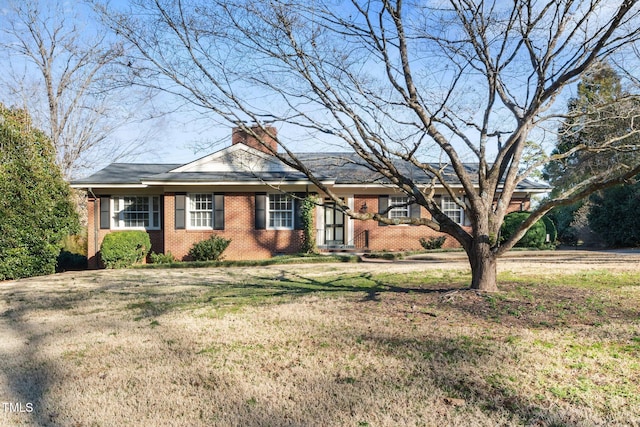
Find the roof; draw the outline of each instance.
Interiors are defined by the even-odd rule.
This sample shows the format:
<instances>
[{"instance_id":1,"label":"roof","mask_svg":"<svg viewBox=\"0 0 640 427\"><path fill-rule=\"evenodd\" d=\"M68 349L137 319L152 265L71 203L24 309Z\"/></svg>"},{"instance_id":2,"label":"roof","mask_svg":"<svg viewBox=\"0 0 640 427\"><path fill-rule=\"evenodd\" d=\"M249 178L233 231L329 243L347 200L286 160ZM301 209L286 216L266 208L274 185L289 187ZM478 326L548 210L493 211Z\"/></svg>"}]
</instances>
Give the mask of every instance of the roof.
<instances>
[{"instance_id":1,"label":"roof","mask_svg":"<svg viewBox=\"0 0 640 427\"><path fill-rule=\"evenodd\" d=\"M266 155L252 148L238 144L184 165L172 164L114 163L88 177L73 181L71 186L79 188L129 187L171 184L176 185L202 184L217 185L242 185L268 183L303 183L310 184L309 179L302 173L285 165L272 156ZM389 185L390 181L365 163L356 153L334 152L330 153L298 153L294 155L308 167L318 179L329 185ZM431 182L432 177L416 165L401 161L396 161L394 166L418 184L427 184ZM517 186L519 191L545 191L549 189L548 185L526 179ZM460 184L452 166L445 166L442 172L446 180L452 185ZM477 164L465 164L465 168L472 176L477 175ZM433 164L437 169L442 165Z\"/></svg>"},{"instance_id":2,"label":"roof","mask_svg":"<svg viewBox=\"0 0 640 427\"><path fill-rule=\"evenodd\" d=\"M71 185L75 187L96 186L106 184L124 185L131 184L137 184L141 185L141 181L145 178L165 173L182 165L179 164L151 164L129 163L114 163L88 177L72 181Z\"/></svg>"}]
</instances>

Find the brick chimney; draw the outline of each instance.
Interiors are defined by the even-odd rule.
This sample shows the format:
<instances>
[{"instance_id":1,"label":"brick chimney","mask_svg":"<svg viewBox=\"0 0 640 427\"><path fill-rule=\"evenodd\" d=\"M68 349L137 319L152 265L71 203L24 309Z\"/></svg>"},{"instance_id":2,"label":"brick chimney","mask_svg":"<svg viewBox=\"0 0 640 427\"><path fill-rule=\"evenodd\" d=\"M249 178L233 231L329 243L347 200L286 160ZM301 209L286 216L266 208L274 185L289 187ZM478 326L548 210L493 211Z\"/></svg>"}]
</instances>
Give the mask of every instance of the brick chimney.
<instances>
[{"instance_id":1,"label":"brick chimney","mask_svg":"<svg viewBox=\"0 0 640 427\"><path fill-rule=\"evenodd\" d=\"M261 129L260 125L252 125L251 129L257 136L261 138L262 143L254 136L239 127L234 127L232 131L232 145L242 143L248 146L268 154L272 154L266 146L270 147L273 151L277 151L277 129L272 126L263 126Z\"/></svg>"}]
</instances>

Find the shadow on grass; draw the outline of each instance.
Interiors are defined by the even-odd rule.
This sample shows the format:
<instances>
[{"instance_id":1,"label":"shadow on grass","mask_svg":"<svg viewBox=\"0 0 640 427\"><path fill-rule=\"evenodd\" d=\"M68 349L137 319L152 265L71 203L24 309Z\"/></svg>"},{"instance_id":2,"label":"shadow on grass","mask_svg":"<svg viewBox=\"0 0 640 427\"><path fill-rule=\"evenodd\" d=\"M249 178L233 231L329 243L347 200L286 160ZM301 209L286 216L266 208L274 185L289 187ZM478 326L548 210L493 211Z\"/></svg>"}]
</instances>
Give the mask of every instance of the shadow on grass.
<instances>
[{"instance_id":1,"label":"shadow on grass","mask_svg":"<svg viewBox=\"0 0 640 427\"><path fill-rule=\"evenodd\" d=\"M554 328L577 324L584 325L598 325L615 319L633 322L640 319L635 304L623 302L623 298L612 297L610 291L603 289L577 289L572 287L541 284L532 286L512 283L501 283L501 293L485 294L468 289L464 277L440 278L423 278L421 283L412 282L416 277L397 275L388 276L372 274L368 272L318 275L303 274L288 270L281 270L274 275L265 275L224 282L206 281L192 284L199 290L191 293L187 292L169 299L166 294L133 289L123 292L114 283L110 292L122 292L122 297L132 300L126 308L134 310L139 318L159 316L170 310L209 307L219 310L220 314L231 311L238 311L243 307L285 303L307 295L332 296L357 296L361 302L381 302L384 295L391 295L409 297L422 306L433 306L455 311L465 316L497 324L507 322L511 325L532 328Z\"/></svg>"},{"instance_id":2,"label":"shadow on grass","mask_svg":"<svg viewBox=\"0 0 640 427\"><path fill-rule=\"evenodd\" d=\"M2 358L21 358L20 369L4 373L14 396L22 401L34 403L34 412L28 415L33 425L58 425L55 416L40 409L47 406L53 376L60 369L55 363L43 361L40 348L45 337L35 334L28 324L31 315L38 310L72 310L81 302L108 292L125 304L127 310L139 318L153 318L172 310L200 308L208 306L233 309L245 306L276 304L315 294L323 296L351 296L361 303L384 302L386 294L395 297L413 296L422 304L437 305L439 309L459 311L472 322L479 318L498 323L508 318L526 327L539 327L538 305L548 305L547 316L558 318L565 310L580 310L579 302L588 307L580 316L588 317L593 311L604 310L611 315L637 318L637 312L628 306L600 305L598 298L604 294L587 291L581 294L574 289L540 286L538 291L507 283L502 297L481 295L468 290L460 280L447 284L434 280L419 284L407 280L401 285L380 275L368 273L316 276L281 270L273 276L250 277L240 281L221 282L207 281L190 285L192 290L180 289L171 294L155 289L153 285L136 285L136 280L118 280L86 290L49 292L47 298L28 300L29 294L8 295L17 300L0 317L15 333L29 342L26 350L19 355L3 350ZM382 349L402 363L402 369L412 375L392 377L396 383L384 385L389 388L387 395L394 395L396 386L405 387L407 381L417 387L421 381L432 383L444 396L465 400L462 404L480 408L484 411L510 415L529 424L556 425L573 425L576 421L559 409L552 410L526 394L498 371L502 358L516 357L515 351L501 349L499 356L487 339L461 336L445 339L434 334L412 339L383 335L364 331L354 331L360 341ZM359 377L324 379L325 383L297 385L296 406L303 414L316 412L319 399L330 399L325 405L327 425L339 420L337 413L343 399L364 414L368 408L362 402L369 401L375 385L374 372L368 372ZM255 407L245 419L234 420L240 425L295 425L286 406L261 406L248 389L236 404ZM315 387L322 390L335 389L335 394L309 395L308 390ZM564 315L564 322L582 322L581 318ZM508 311L524 305L517 314ZM495 367L491 373L482 367ZM551 308L554 302L563 308ZM162 283L163 290L170 286Z\"/></svg>"},{"instance_id":3,"label":"shadow on grass","mask_svg":"<svg viewBox=\"0 0 640 427\"><path fill-rule=\"evenodd\" d=\"M307 276L289 271L281 271L277 277L259 277L236 287L243 294L248 291L250 295L258 296L265 301L272 297L283 298L287 300L311 294L342 296L357 294L363 294L361 301L365 302L372 301L380 301L381 295L386 293L401 294L441 294L460 288L456 285L449 287L398 286L387 282L370 273L350 274L343 274L333 277L327 278Z\"/></svg>"}]
</instances>

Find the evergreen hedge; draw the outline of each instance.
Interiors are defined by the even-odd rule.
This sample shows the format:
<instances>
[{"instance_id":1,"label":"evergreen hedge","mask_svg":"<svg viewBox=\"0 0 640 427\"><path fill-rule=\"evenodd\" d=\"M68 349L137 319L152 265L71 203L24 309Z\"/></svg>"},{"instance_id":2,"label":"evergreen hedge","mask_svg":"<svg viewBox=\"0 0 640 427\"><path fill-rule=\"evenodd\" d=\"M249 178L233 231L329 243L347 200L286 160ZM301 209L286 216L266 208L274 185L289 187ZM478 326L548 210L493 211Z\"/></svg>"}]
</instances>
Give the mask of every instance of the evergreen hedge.
<instances>
[{"instance_id":1,"label":"evergreen hedge","mask_svg":"<svg viewBox=\"0 0 640 427\"><path fill-rule=\"evenodd\" d=\"M54 273L63 238L78 229L78 217L70 197L70 190L55 162L55 151L53 145L43 132L34 128L28 114L21 110L8 109L0 103L0 280L14 279Z\"/></svg>"}]
</instances>

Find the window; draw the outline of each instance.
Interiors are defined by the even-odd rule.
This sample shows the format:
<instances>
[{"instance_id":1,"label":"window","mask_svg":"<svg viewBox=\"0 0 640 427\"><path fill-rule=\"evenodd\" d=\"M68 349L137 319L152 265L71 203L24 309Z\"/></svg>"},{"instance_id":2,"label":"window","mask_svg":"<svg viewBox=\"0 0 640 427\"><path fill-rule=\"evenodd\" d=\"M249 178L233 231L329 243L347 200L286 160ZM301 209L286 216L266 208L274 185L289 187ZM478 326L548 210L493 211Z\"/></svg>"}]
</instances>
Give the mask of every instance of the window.
<instances>
[{"instance_id":1,"label":"window","mask_svg":"<svg viewBox=\"0 0 640 427\"><path fill-rule=\"evenodd\" d=\"M133 228L156 229L160 228L160 196L123 196L113 198L114 228Z\"/></svg>"},{"instance_id":2,"label":"window","mask_svg":"<svg viewBox=\"0 0 640 427\"><path fill-rule=\"evenodd\" d=\"M463 209L449 196L442 196L442 212L446 215L451 219L458 224L463 224Z\"/></svg>"},{"instance_id":3,"label":"window","mask_svg":"<svg viewBox=\"0 0 640 427\"><path fill-rule=\"evenodd\" d=\"M275 229L293 229L293 201L287 194L270 194L269 196L268 217L268 227Z\"/></svg>"},{"instance_id":4,"label":"window","mask_svg":"<svg viewBox=\"0 0 640 427\"><path fill-rule=\"evenodd\" d=\"M190 227L195 228L212 228L213 202L213 194L190 194L189 197L190 207L189 211Z\"/></svg>"},{"instance_id":5,"label":"window","mask_svg":"<svg viewBox=\"0 0 640 427\"><path fill-rule=\"evenodd\" d=\"M410 217L410 209L407 196L389 196L389 205L393 206L389 212L389 218L406 218Z\"/></svg>"}]
</instances>

